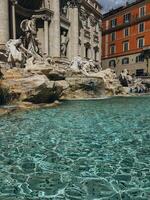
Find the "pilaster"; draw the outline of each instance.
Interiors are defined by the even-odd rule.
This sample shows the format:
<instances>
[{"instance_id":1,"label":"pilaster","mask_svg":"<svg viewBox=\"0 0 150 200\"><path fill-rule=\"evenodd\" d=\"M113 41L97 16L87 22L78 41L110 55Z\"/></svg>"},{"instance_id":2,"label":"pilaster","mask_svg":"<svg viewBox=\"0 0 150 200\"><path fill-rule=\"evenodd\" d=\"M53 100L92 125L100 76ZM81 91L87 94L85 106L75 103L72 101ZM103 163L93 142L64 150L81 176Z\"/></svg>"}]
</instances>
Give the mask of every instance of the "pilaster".
<instances>
[{"instance_id":1,"label":"pilaster","mask_svg":"<svg viewBox=\"0 0 150 200\"><path fill-rule=\"evenodd\" d=\"M49 55L49 21L52 19L48 16L46 15L42 17L42 18L44 22L44 54Z\"/></svg>"},{"instance_id":2,"label":"pilaster","mask_svg":"<svg viewBox=\"0 0 150 200\"><path fill-rule=\"evenodd\" d=\"M8 4L8 0L0 0L0 48L3 48L8 40L9 40L9 19Z\"/></svg>"},{"instance_id":3,"label":"pilaster","mask_svg":"<svg viewBox=\"0 0 150 200\"><path fill-rule=\"evenodd\" d=\"M73 59L75 57L79 55L79 5L80 7L79 1L75 0L71 0L73 1L69 1L68 6L69 4L69 21L71 22L71 26L69 32L69 59Z\"/></svg>"},{"instance_id":4,"label":"pilaster","mask_svg":"<svg viewBox=\"0 0 150 200\"><path fill-rule=\"evenodd\" d=\"M58 0L52 0L51 3L51 9L54 11L54 15L51 22L49 30L50 34L50 55L54 57L60 57L60 1Z\"/></svg>"},{"instance_id":5,"label":"pilaster","mask_svg":"<svg viewBox=\"0 0 150 200\"><path fill-rule=\"evenodd\" d=\"M11 0L11 4L12 14L12 27L13 35L13 39L16 39L16 13L15 8L18 2L16 1L18 0Z\"/></svg>"}]
</instances>

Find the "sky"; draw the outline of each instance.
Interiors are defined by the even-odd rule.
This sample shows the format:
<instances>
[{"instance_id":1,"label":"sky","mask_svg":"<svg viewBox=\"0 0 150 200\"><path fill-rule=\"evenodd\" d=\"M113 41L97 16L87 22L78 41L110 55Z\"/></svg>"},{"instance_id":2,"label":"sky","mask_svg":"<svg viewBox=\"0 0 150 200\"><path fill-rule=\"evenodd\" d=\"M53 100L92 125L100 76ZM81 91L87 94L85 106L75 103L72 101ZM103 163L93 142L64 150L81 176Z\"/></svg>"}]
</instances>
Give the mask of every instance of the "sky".
<instances>
[{"instance_id":1,"label":"sky","mask_svg":"<svg viewBox=\"0 0 150 200\"><path fill-rule=\"evenodd\" d=\"M125 4L126 1L124 0L98 0L101 4L102 5L105 12L106 12L113 8L118 7L121 5Z\"/></svg>"}]
</instances>

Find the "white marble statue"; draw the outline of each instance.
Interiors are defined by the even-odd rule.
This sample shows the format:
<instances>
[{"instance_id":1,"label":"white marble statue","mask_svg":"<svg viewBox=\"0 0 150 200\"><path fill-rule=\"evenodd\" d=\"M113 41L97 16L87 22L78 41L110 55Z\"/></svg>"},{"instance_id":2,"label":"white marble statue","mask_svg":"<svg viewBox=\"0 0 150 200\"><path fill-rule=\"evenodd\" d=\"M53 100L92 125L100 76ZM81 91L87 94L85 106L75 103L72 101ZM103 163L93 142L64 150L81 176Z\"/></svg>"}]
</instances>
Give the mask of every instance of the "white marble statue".
<instances>
[{"instance_id":1,"label":"white marble statue","mask_svg":"<svg viewBox=\"0 0 150 200\"><path fill-rule=\"evenodd\" d=\"M67 53L67 48L69 40L68 35L67 37L67 32L65 31L63 31L61 35L61 47L60 45L61 52L61 56L66 57Z\"/></svg>"},{"instance_id":2,"label":"white marble statue","mask_svg":"<svg viewBox=\"0 0 150 200\"><path fill-rule=\"evenodd\" d=\"M98 71L98 70L95 65L93 61L94 60L88 60L90 61L85 60L81 60L83 59L79 56L78 56L74 58L71 63L70 68L75 71L78 72L80 72L87 76L91 73L97 73Z\"/></svg>"},{"instance_id":3,"label":"white marble statue","mask_svg":"<svg viewBox=\"0 0 150 200\"><path fill-rule=\"evenodd\" d=\"M10 39L6 44L6 49L8 53L8 64L9 62L12 66L16 66L17 65L18 67L18 64L21 66L23 62L24 58L24 55L22 51L21 52L21 47L22 43L21 39Z\"/></svg>"},{"instance_id":4,"label":"white marble statue","mask_svg":"<svg viewBox=\"0 0 150 200\"><path fill-rule=\"evenodd\" d=\"M37 19L33 18L30 20L23 20L20 26L22 30L25 34L18 39L11 39L6 43L6 47L8 54L8 63L9 63L14 67L24 67L26 62L28 63L33 63L34 60L38 60L41 61L42 59L43 58L39 55L39 51L38 44L36 37L37 32L36 31L36 20ZM28 59L28 62L27 61Z\"/></svg>"},{"instance_id":5,"label":"white marble statue","mask_svg":"<svg viewBox=\"0 0 150 200\"><path fill-rule=\"evenodd\" d=\"M119 79L122 85L126 87L131 83L133 79L132 76L131 77L127 69L123 69L125 70L122 70L121 75L120 73Z\"/></svg>"},{"instance_id":6,"label":"white marble statue","mask_svg":"<svg viewBox=\"0 0 150 200\"><path fill-rule=\"evenodd\" d=\"M71 62L70 68L74 71L79 72L81 70L82 62L82 58L79 56L75 57L74 58Z\"/></svg>"},{"instance_id":7,"label":"white marble statue","mask_svg":"<svg viewBox=\"0 0 150 200\"><path fill-rule=\"evenodd\" d=\"M36 23L36 19L35 18L31 18L31 20L26 19L22 21L20 26L21 30L25 33L24 42L24 47L29 51L27 52L35 56L38 56L39 54L38 41L36 37L37 35Z\"/></svg>"}]
</instances>

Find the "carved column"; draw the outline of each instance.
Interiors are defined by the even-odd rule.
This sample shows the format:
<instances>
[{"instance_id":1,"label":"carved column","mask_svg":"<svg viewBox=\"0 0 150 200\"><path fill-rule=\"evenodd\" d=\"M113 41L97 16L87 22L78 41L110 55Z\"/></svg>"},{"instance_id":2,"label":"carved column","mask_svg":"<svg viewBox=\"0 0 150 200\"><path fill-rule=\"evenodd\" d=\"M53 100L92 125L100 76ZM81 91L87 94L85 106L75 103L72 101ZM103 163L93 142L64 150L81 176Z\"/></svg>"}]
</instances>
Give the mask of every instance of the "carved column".
<instances>
[{"instance_id":1,"label":"carved column","mask_svg":"<svg viewBox=\"0 0 150 200\"><path fill-rule=\"evenodd\" d=\"M49 25L50 17L45 15L43 18L44 22L44 53L47 55L49 55Z\"/></svg>"},{"instance_id":2,"label":"carved column","mask_svg":"<svg viewBox=\"0 0 150 200\"><path fill-rule=\"evenodd\" d=\"M50 46L51 50L50 52L51 56L56 57L60 57L60 1L58 0L52 0L51 3L51 7L54 12L54 14L53 18L51 22L50 29Z\"/></svg>"},{"instance_id":3,"label":"carved column","mask_svg":"<svg viewBox=\"0 0 150 200\"><path fill-rule=\"evenodd\" d=\"M8 0L0 0L0 48L2 48L6 45L5 44L9 39L9 16L8 12L9 14L8 9Z\"/></svg>"},{"instance_id":4,"label":"carved column","mask_svg":"<svg viewBox=\"0 0 150 200\"><path fill-rule=\"evenodd\" d=\"M102 49L102 19L100 19L99 24L99 59L101 65L101 63Z\"/></svg>"},{"instance_id":5,"label":"carved column","mask_svg":"<svg viewBox=\"0 0 150 200\"><path fill-rule=\"evenodd\" d=\"M74 7L73 12L73 17L74 15L72 27L73 29L73 34L74 32L73 37L74 38L73 45L74 55L72 56L75 56L73 57L78 56L79 52L79 20L78 13L79 15L78 11L78 7Z\"/></svg>"},{"instance_id":6,"label":"carved column","mask_svg":"<svg viewBox=\"0 0 150 200\"><path fill-rule=\"evenodd\" d=\"M93 29L94 24L92 20L93 20L92 17L93 19L92 15L90 18L89 16L90 24L90 38L91 36L90 40L91 48L91 52L90 59L94 60L94 43L93 45L94 41L93 43L94 36L93 32L94 34L94 27Z\"/></svg>"},{"instance_id":7,"label":"carved column","mask_svg":"<svg viewBox=\"0 0 150 200\"><path fill-rule=\"evenodd\" d=\"M71 59L79 55L79 2L77 1L70 1L69 8L69 19L71 23L71 25L69 33L69 40L70 38L69 47L69 51L70 53L69 58Z\"/></svg>"},{"instance_id":8,"label":"carved column","mask_svg":"<svg viewBox=\"0 0 150 200\"><path fill-rule=\"evenodd\" d=\"M17 0L11 0L12 4L12 25L13 35L13 39L16 39L16 14L15 7L17 3Z\"/></svg>"}]
</instances>

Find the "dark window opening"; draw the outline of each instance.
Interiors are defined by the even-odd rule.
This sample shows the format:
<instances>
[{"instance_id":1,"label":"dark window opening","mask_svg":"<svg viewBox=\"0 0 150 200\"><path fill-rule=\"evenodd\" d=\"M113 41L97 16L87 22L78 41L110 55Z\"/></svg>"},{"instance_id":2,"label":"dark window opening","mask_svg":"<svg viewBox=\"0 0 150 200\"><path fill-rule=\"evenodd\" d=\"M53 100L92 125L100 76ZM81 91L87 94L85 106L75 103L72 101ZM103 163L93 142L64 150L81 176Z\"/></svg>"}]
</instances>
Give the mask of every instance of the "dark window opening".
<instances>
[{"instance_id":1,"label":"dark window opening","mask_svg":"<svg viewBox=\"0 0 150 200\"><path fill-rule=\"evenodd\" d=\"M144 76L144 69L137 69L136 72L136 76Z\"/></svg>"},{"instance_id":2,"label":"dark window opening","mask_svg":"<svg viewBox=\"0 0 150 200\"><path fill-rule=\"evenodd\" d=\"M136 57L136 63L140 62L144 62L144 55L140 55Z\"/></svg>"},{"instance_id":3,"label":"dark window opening","mask_svg":"<svg viewBox=\"0 0 150 200\"><path fill-rule=\"evenodd\" d=\"M88 58L88 54L89 48L87 47L85 47L85 57Z\"/></svg>"},{"instance_id":4,"label":"dark window opening","mask_svg":"<svg viewBox=\"0 0 150 200\"><path fill-rule=\"evenodd\" d=\"M127 13L129 14L125 14L124 17L124 23L129 23L131 19L131 13Z\"/></svg>"},{"instance_id":5,"label":"dark window opening","mask_svg":"<svg viewBox=\"0 0 150 200\"><path fill-rule=\"evenodd\" d=\"M122 64L129 64L129 58L123 58L122 60Z\"/></svg>"},{"instance_id":6,"label":"dark window opening","mask_svg":"<svg viewBox=\"0 0 150 200\"><path fill-rule=\"evenodd\" d=\"M111 67L115 68L116 67L116 63L115 60L110 60L109 63L109 67Z\"/></svg>"}]
</instances>

